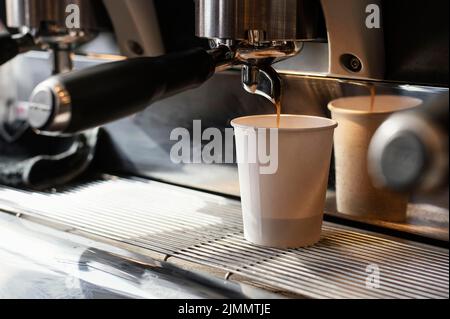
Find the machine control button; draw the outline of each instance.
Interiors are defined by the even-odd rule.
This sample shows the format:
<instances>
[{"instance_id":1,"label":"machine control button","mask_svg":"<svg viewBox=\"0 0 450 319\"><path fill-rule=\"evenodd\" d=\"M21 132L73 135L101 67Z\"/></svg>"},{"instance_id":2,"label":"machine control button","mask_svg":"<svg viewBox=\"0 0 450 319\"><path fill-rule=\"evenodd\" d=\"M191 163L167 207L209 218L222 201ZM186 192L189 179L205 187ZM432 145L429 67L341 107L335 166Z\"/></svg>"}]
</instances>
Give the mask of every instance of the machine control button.
<instances>
[{"instance_id":1,"label":"machine control button","mask_svg":"<svg viewBox=\"0 0 450 319\"><path fill-rule=\"evenodd\" d=\"M34 92L30 101L29 111L28 118L29 123L33 128L38 129L42 129L47 126L54 116L54 103L55 99L53 93L49 88L40 88Z\"/></svg>"},{"instance_id":2,"label":"machine control button","mask_svg":"<svg viewBox=\"0 0 450 319\"><path fill-rule=\"evenodd\" d=\"M427 164L427 154L426 149L422 142L415 134L408 132L403 132L399 134L391 139L385 146L382 152L381 161L381 172L385 180L387 185L394 189L407 189L410 185L414 185L420 180L422 173L426 168Z\"/></svg>"}]
</instances>

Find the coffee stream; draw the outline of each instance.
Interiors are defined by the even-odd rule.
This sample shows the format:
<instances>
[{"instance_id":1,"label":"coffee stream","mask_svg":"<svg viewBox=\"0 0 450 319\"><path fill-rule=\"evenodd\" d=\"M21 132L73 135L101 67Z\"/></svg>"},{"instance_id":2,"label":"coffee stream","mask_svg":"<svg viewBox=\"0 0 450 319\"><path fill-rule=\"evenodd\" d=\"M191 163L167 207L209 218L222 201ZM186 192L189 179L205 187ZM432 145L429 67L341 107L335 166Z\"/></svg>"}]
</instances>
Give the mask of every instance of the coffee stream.
<instances>
[{"instance_id":1,"label":"coffee stream","mask_svg":"<svg viewBox=\"0 0 450 319\"><path fill-rule=\"evenodd\" d=\"M373 113L375 108L376 94L376 86L374 85L370 85L369 87L371 96L370 101L370 112ZM282 105L281 101L280 101L275 104L275 107L277 115L277 128L280 128L281 117L282 109Z\"/></svg>"},{"instance_id":2,"label":"coffee stream","mask_svg":"<svg viewBox=\"0 0 450 319\"><path fill-rule=\"evenodd\" d=\"M277 114L277 128L280 128L281 114L282 110L282 106L281 101L279 103L278 101L275 105L276 110Z\"/></svg>"}]
</instances>

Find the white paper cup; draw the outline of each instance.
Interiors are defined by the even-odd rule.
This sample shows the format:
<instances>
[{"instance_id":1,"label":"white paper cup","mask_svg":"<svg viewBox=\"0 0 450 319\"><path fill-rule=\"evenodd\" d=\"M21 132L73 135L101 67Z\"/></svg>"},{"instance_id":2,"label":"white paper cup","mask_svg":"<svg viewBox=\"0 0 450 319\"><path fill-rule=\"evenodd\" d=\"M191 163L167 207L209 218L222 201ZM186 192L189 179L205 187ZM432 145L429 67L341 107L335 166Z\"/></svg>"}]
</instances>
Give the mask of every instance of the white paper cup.
<instances>
[{"instance_id":1,"label":"white paper cup","mask_svg":"<svg viewBox=\"0 0 450 319\"><path fill-rule=\"evenodd\" d=\"M280 129L276 129L276 115L263 115L236 119L231 122L235 132L239 167L239 171L245 238L250 242L257 245L281 248L298 248L315 244L320 240L331 159L334 129L338 126L336 122L326 118L290 115L285 115L281 117ZM267 173L267 166L259 160L253 162L248 160L252 153L266 150L260 144L265 141L268 149L277 149L277 170L271 174L262 174L265 168ZM257 145L253 149L251 140L256 135ZM265 128L267 132L265 136L256 134L263 132Z\"/></svg>"},{"instance_id":2,"label":"white paper cup","mask_svg":"<svg viewBox=\"0 0 450 319\"><path fill-rule=\"evenodd\" d=\"M336 131L335 138L336 180L337 209L341 213L359 217L365 219L374 219L395 222L404 222L407 216L407 208L409 197L406 195L375 188L369 175L368 164L368 151L372 138L377 130L393 113L419 106L423 101L414 98L398 96L381 95L376 97L374 107L371 112L371 97L367 96L344 98L333 101L329 105L333 119L339 123L339 127Z\"/></svg>"}]
</instances>

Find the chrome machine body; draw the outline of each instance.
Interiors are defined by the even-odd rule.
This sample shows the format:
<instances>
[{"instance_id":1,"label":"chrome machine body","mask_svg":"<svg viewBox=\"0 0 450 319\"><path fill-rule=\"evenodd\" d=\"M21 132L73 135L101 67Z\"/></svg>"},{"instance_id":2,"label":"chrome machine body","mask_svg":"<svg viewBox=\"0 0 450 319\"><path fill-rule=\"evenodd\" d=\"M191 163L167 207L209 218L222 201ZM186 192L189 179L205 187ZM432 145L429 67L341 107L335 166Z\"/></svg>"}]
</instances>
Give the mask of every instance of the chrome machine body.
<instances>
[{"instance_id":1,"label":"chrome machine body","mask_svg":"<svg viewBox=\"0 0 450 319\"><path fill-rule=\"evenodd\" d=\"M13 28L17 28L23 33L30 33L33 37L36 45L53 51L53 73L55 74L72 71L72 62L71 55L75 46L85 43L91 40L102 27L100 21L95 15L95 1L82 0L74 1L53 1L23 0L19 1L6 1L7 19L7 25ZM77 21L71 21L69 14L73 8L77 8L72 12L80 17ZM69 29L68 26L72 23L74 28ZM76 5L76 7L70 7L70 5Z\"/></svg>"},{"instance_id":2,"label":"chrome machine body","mask_svg":"<svg viewBox=\"0 0 450 319\"><path fill-rule=\"evenodd\" d=\"M119 179L108 175L81 186L66 185L55 193L37 193L0 187L0 214L7 212L69 231L143 254L161 253L166 260L173 258L225 271L227 279L236 274L274 289L309 297L361 297L448 298L448 249L417 244L416 240L448 248L448 119L448 76L448 1L433 0L433 5L423 5L420 1L398 0L197 0L193 1L101 0L0 0L0 45L9 49L0 52L0 91L0 126L4 116L10 122L19 121L32 128L39 137L65 138L76 136L79 132L102 126L102 138L98 141L95 166L102 173L120 173L124 178ZM327 103L336 98L353 95L367 95L371 86L375 86L378 94L397 94L421 98L425 105L420 110L392 117L375 136L370 153L372 175L380 186L413 193L410 218L406 224L389 224L374 220L355 220L362 227L373 227L396 238L329 223L325 227L324 242L310 253L306 249L287 254L262 248L249 255L249 245L238 235L242 228L238 202L218 195L240 196L236 165L172 164L169 151L175 142L168 139L173 129L183 127L194 137L195 131L193 119L201 120L202 126L225 130L233 117L273 113L273 104L282 102L284 113L328 116ZM389 281L384 290L367 291L357 285L364 281L366 262L382 259ZM102 260L92 260L116 272L116 263L129 258L110 254L110 247L99 254ZM132 268L141 274L151 270L166 277L167 264L152 264L149 260ZM148 296L141 285L150 283L131 272L133 297ZM332 175L327 208L328 218L348 223L334 208ZM218 196L137 180L133 176L139 176L212 193ZM67 24L67 5L77 5L80 19L76 27ZM26 116L16 117L1 112L4 105L26 107ZM219 296L232 296L246 287L236 286L224 290L223 282L213 282L221 288ZM13 225L14 236L20 236L24 229L9 218L0 217L0 224ZM169 285L182 273L176 269L160 286ZM198 296L200 282L188 280L196 292L188 295ZM45 211L43 204L54 200L54 211ZM173 218L183 221L191 231L173 224ZM403 165L404 157L416 159L416 165ZM192 149L200 148L205 141L192 140ZM134 196L139 207L131 207L127 201ZM223 158L233 156L234 149L225 149ZM42 237L26 230L27 238ZM70 201L74 204L66 212L63 205ZM240 263L242 254L246 256L244 267ZM0 257L7 250L0 244ZM164 206L173 201L173 206L166 210ZM294 272L297 279L285 278ZM414 240L406 243L398 236ZM22 261L36 256L20 256ZM79 251L90 246L84 242ZM110 206L108 195L115 201ZM315 274L322 279L318 285Z\"/></svg>"},{"instance_id":3,"label":"chrome machine body","mask_svg":"<svg viewBox=\"0 0 450 319\"><path fill-rule=\"evenodd\" d=\"M196 36L211 39L214 46L226 45L234 52L235 58L234 63L243 63L242 74L242 82L245 90L250 93L262 95L275 104L281 102L282 87L281 79L270 65L296 55L301 51L302 43L306 41L317 41L320 37L320 31L322 14L319 1L288 0L278 1L219 1L197 0L196 5Z\"/></svg>"}]
</instances>

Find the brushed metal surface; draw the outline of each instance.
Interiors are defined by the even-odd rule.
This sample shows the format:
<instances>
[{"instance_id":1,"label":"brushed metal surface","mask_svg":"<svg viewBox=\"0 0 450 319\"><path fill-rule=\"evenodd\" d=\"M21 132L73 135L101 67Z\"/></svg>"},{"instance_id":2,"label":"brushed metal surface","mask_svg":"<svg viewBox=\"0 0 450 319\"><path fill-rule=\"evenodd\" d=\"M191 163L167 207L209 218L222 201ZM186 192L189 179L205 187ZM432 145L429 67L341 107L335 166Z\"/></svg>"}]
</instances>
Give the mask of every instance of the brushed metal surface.
<instances>
[{"instance_id":1,"label":"brushed metal surface","mask_svg":"<svg viewBox=\"0 0 450 319\"><path fill-rule=\"evenodd\" d=\"M56 1L52 0L6 0L7 16L7 23L9 27L17 27L26 26L30 28L38 28L41 26L41 22L51 22L62 29L66 28L66 21L68 14L66 11L67 6L72 4L77 5L80 10L80 29L94 29L99 26L95 16L94 6L98 0L60 0Z\"/></svg>"},{"instance_id":2,"label":"brushed metal surface","mask_svg":"<svg viewBox=\"0 0 450 319\"><path fill-rule=\"evenodd\" d=\"M305 249L281 250L252 246L243 239L240 203L226 198L149 181L107 177L103 180L98 180L52 193L34 193L0 187L0 210L15 213L66 226L83 233L125 244L132 249L141 249L230 272L258 284L312 298L386 298L390 299L431 298L449 298L449 265L448 250L368 233L330 223L324 223L322 239L319 244ZM380 289L367 288L366 282L370 275L370 268L376 266L380 271Z\"/></svg>"},{"instance_id":3,"label":"brushed metal surface","mask_svg":"<svg viewBox=\"0 0 450 319\"><path fill-rule=\"evenodd\" d=\"M240 40L249 40L249 30L262 31L263 41L304 40L314 40L319 37L319 30L321 15L321 10L320 1L311 0L196 0L196 35L200 37L209 38Z\"/></svg>"},{"instance_id":4,"label":"brushed metal surface","mask_svg":"<svg viewBox=\"0 0 450 319\"><path fill-rule=\"evenodd\" d=\"M0 212L0 299L130 299L214 299L218 298L255 299L273 299L279 296L245 285L231 284L222 279L187 271L165 262L159 262L142 255L131 253L122 249L31 222Z\"/></svg>"}]
</instances>

